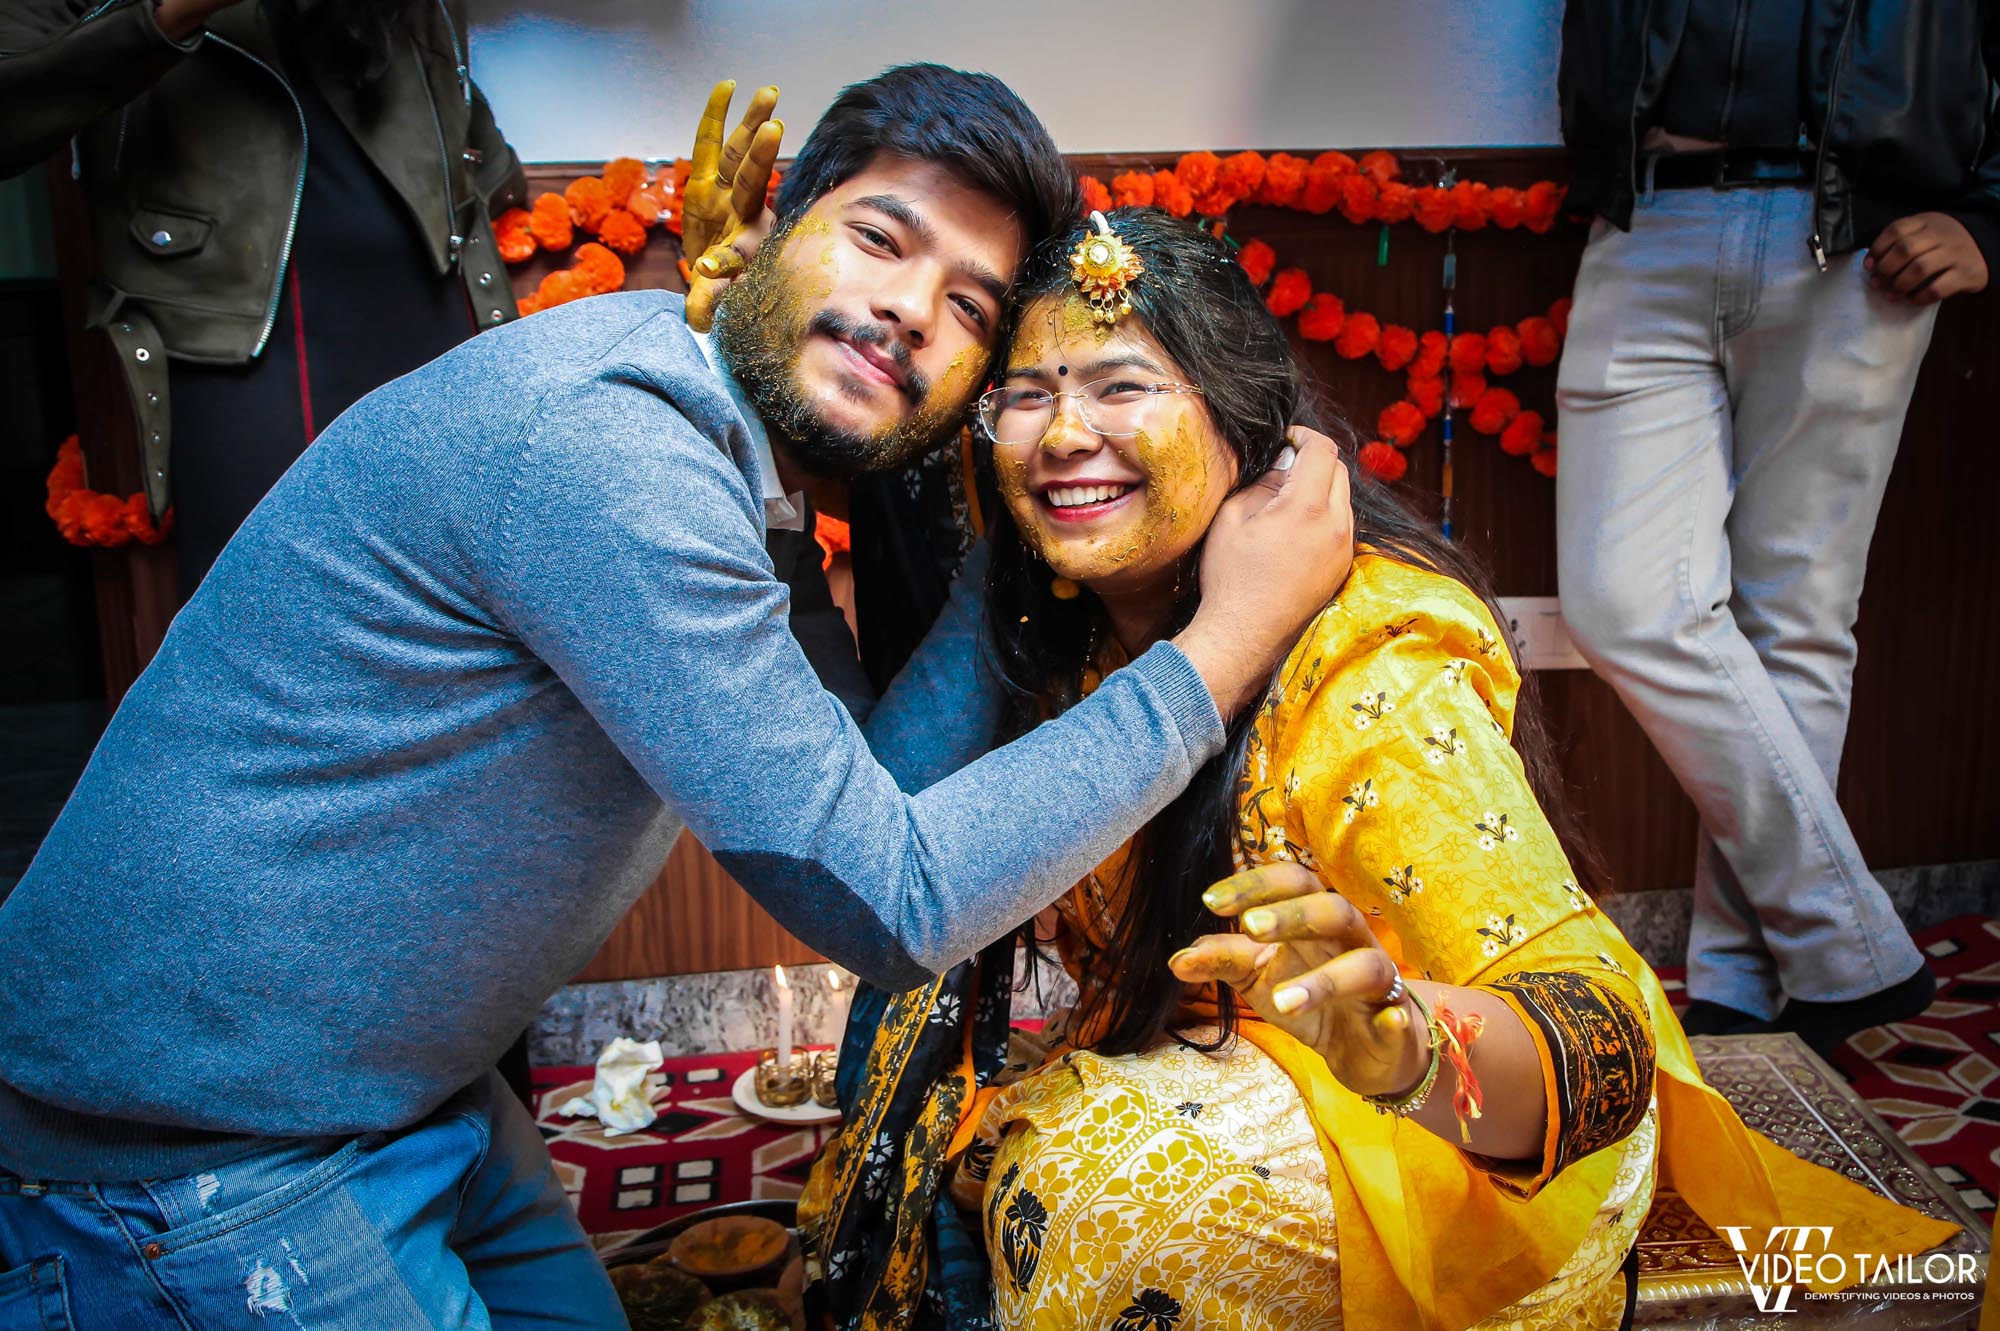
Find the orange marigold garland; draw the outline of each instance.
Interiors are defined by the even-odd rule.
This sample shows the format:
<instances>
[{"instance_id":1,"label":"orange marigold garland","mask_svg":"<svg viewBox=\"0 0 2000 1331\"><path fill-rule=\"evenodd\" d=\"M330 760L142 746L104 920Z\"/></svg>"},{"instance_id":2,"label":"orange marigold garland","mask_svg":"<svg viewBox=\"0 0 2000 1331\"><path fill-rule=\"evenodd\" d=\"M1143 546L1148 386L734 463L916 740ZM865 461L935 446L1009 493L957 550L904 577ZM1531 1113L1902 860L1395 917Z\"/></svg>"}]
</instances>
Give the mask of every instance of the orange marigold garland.
<instances>
[{"instance_id":1,"label":"orange marigold garland","mask_svg":"<svg viewBox=\"0 0 2000 1331\"><path fill-rule=\"evenodd\" d=\"M124 498L87 489L85 461L78 436L72 435L59 446L57 459L46 480L45 510L64 539L73 545L119 548L135 540L147 545L160 545L173 530L173 509L169 507L158 525L153 521L145 495L139 492Z\"/></svg>"},{"instance_id":2,"label":"orange marigold garland","mask_svg":"<svg viewBox=\"0 0 2000 1331\"><path fill-rule=\"evenodd\" d=\"M1488 388L1487 378L1554 363L1567 332L1568 298L1512 326L1445 339L1441 333L1383 324L1371 313L1349 310L1333 292L1315 291L1303 268L1277 270L1277 256L1268 243L1256 239L1241 248L1238 258L1276 316L1297 315L1302 339L1333 343L1338 355L1357 360L1373 354L1388 373L1407 372L1406 396L1382 413L1393 442L1371 441L1362 464L1387 481L1399 478L1408 467L1396 442L1408 444L1447 406L1471 411L1472 429L1501 436L1504 451L1528 457L1540 473L1554 475L1556 444L1539 413L1522 411L1513 393ZM1307 159L1288 153L1183 153L1172 170L1125 171L1106 184L1088 175L1079 180L1087 208L1156 206L1176 216L1216 219L1243 203L1321 214L1336 211L1355 223L1414 223L1430 232L1491 226L1545 233L1558 219L1565 190L1549 180L1521 189L1470 181L1424 186L1404 182L1396 155L1380 149L1356 158L1336 150ZM635 157L608 161L599 175L578 178L564 192L539 195L530 210L512 209L494 220L502 258L519 264L539 251L568 251L580 231L597 239L578 247L573 267L548 274L520 306L524 314L622 287L626 271L618 255L637 256L654 226L678 236L688 162L677 160L652 173Z\"/></svg>"},{"instance_id":3,"label":"orange marigold garland","mask_svg":"<svg viewBox=\"0 0 2000 1331\"><path fill-rule=\"evenodd\" d=\"M1323 152L1310 162L1290 154L1243 151L1222 159L1210 151L1184 153L1171 171L1153 172L1150 189L1141 183L1144 173L1128 172L1115 177L1108 188L1089 175L1081 181L1091 198L1110 198L1116 206L1158 206L1178 216L1220 217L1238 203L1253 203L1321 214L1337 209L1355 224L1415 222L1427 231L1524 228L1539 235L1554 227L1566 190L1552 181L1539 181L1523 190L1461 179L1448 187L1415 185L1402 179L1402 166L1393 153L1375 149L1357 160L1339 151Z\"/></svg>"},{"instance_id":4,"label":"orange marigold garland","mask_svg":"<svg viewBox=\"0 0 2000 1331\"><path fill-rule=\"evenodd\" d=\"M1568 298L1552 304L1549 312L1482 332L1466 332L1449 339L1435 329L1420 333L1397 324L1384 326L1371 313L1348 311L1337 294L1314 290L1302 268L1280 271L1265 290L1266 305L1281 317L1296 311L1302 340L1333 343L1337 355L1357 360L1373 354L1386 372L1407 371L1405 396L1378 416L1379 443L1391 452L1409 447L1447 407L1471 412L1467 424L1477 432L1498 436L1507 454L1528 457L1542 475L1554 475L1554 439L1540 413L1523 411L1514 392L1489 386L1488 376L1505 377L1527 365L1544 366L1558 358ZM1237 259L1255 285L1263 287L1277 261L1268 242L1252 239L1237 250ZM1386 480L1406 469L1377 451L1371 472Z\"/></svg>"}]
</instances>

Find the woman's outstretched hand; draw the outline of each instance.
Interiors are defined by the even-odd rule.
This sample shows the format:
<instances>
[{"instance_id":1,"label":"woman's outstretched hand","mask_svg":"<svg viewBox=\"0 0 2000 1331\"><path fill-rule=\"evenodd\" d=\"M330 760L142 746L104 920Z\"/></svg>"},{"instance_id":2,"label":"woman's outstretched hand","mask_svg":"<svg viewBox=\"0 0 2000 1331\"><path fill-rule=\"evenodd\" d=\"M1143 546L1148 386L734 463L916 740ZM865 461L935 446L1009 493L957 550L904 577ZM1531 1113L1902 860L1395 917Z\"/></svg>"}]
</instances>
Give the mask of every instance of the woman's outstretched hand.
<instances>
[{"instance_id":1,"label":"woman's outstretched hand","mask_svg":"<svg viewBox=\"0 0 2000 1331\"><path fill-rule=\"evenodd\" d=\"M1208 934L1169 959L1175 977L1189 983L1226 982L1263 1018L1320 1053L1337 1079L1358 1094L1393 1096L1411 1091L1427 1072L1430 1057L1429 1034L1412 999L1383 1003L1399 975L1356 907L1324 886L1316 875L1295 863L1273 863L1239 873L1212 886L1203 898L1215 914L1241 919L1243 934Z\"/></svg>"},{"instance_id":2,"label":"woman's outstretched hand","mask_svg":"<svg viewBox=\"0 0 2000 1331\"><path fill-rule=\"evenodd\" d=\"M686 311L689 327L704 333L711 327L715 302L734 277L744 269L769 228L764 203L782 139L782 122L772 118L778 95L777 87L767 86L755 92L738 127L724 143L723 129L735 87L734 80L722 80L712 90L697 131L682 209L682 253L692 256Z\"/></svg>"}]
</instances>

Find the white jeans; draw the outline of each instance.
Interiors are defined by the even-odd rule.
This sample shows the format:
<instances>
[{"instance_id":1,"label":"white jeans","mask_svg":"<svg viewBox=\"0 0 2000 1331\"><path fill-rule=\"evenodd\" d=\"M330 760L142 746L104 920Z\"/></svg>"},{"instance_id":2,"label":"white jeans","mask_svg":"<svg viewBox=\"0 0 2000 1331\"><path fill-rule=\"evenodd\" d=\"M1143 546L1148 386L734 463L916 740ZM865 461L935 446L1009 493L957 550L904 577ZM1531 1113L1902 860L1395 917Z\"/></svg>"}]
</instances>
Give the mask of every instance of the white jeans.
<instances>
[{"instance_id":1,"label":"white jeans","mask_svg":"<svg viewBox=\"0 0 2000 1331\"><path fill-rule=\"evenodd\" d=\"M1689 993L1758 1016L1772 1016L1785 996L1821 1001L1860 998L1909 977L1923 962L1881 886L1870 874L1834 796L1855 664L1854 627L1871 536L1936 308L1892 304L1868 290L1860 253L1839 257L1821 274L1808 253L1811 195L1801 188L1660 191L1641 198L1629 234L1598 221L1582 261L1559 381L1558 562L1563 613L1582 651L1640 722L1700 812Z\"/></svg>"}]
</instances>

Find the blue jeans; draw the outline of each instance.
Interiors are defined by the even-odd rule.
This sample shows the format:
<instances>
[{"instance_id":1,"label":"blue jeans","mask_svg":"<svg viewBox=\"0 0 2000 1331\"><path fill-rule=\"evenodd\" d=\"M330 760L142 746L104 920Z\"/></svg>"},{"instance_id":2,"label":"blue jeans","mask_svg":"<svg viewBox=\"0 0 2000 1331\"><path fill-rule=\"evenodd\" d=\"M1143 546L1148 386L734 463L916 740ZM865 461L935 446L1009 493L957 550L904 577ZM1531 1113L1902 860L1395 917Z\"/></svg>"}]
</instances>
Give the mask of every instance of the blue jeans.
<instances>
[{"instance_id":1,"label":"blue jeans","mask_svg":"<svg viewBox=\"0 0 2000 1331\"><path fill-rule=\"evenodd\" d=\"M1808 253L1812 197L1806 189L1664 190L1641 198L1628 233L1598 221L1582 261L1559 377L1558 562L1562 611L1579 648L1635 715L1701 814L1687 985L1691 996L1768 1018L1786 997L1825 1001L1856 999L1909 978L1923 963L1887 895L1868 869L1835 795L1855 662L1854 632L1870 540L1937 308L1891 303L1869 289L1861 252L1835 257L1822 273Z\"/></svg>"},{"instance_id":2,"label":"blue jeans","mask_svg":"<svg viewBox=\"0 0 2000 1331\"><path fill-rule=\"evenodd\" d=\"M539 1132L497 1076L490 1074L410 1129L335 1142L278 1143L208 1171L171 1179L112 1184L28 1180L0 1171L0 1331L124 1331L225 1328L396 1331L439 1328L626 1328L620 1305L556 1178Z\"/></svg>"}]
</instances>

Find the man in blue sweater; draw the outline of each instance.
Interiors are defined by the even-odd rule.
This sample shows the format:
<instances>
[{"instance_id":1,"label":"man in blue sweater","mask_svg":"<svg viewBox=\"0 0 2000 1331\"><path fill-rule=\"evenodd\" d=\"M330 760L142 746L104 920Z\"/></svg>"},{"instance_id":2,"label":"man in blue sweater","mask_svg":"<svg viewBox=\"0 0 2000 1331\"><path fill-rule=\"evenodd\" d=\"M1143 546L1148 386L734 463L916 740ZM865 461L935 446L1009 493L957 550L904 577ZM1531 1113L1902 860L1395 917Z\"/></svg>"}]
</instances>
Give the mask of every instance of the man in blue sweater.
<instances>
[{"instance_id":1,"label":"man in blue sweater","mask_svg":"<svg viewBox=\"0 0 2000 1331\"><path fill-rule=\"evenodd\" d=\"M499 330L370 395L329 427L242 526L121 706L55 829L0 914L0 1326L289 1325L308 1327L623 1326L617 1303L567 1205L533 1125L484 1069L550 993L585 963L688 826L784 925L880 985L905 985L961 960L1040 908L1169 802L1344 575L1351 545L1342 468L1326 440L1301 437L1294 465L1231 500L1208 538L1200 615L1057 721L976 761L992 730L992 683L980 666L976 570L863 731L817 682L786 625L786 597L761 544L786 468L845 472L896 465L951 430L982 380L1012 274L1029 247L1076 215L1075 183L1039 122L996 80L916 65L847 90L805 145L776 235L718 314L713 347L688 333L678 297L642 291L577 303Z\"/></svg>"}]
</instances>

